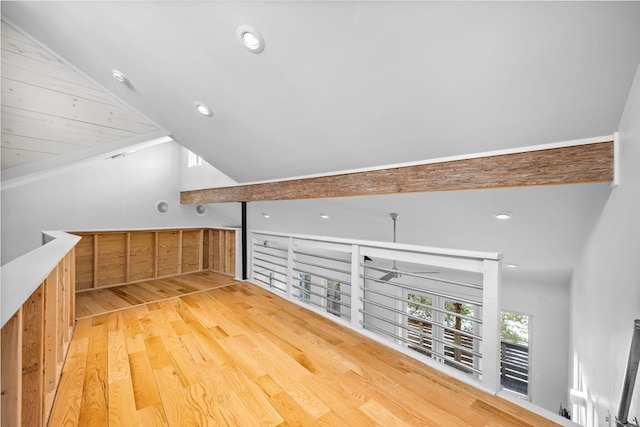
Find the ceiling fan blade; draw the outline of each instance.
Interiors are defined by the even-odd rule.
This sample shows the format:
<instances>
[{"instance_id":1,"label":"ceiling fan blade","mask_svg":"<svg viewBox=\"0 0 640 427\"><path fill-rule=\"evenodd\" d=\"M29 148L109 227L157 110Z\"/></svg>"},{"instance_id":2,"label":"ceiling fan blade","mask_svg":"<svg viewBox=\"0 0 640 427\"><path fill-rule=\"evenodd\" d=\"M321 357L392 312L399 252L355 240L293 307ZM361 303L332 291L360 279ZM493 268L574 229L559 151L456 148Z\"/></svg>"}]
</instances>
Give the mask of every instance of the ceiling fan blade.
<instances>
[{"instance_id":1,"label":"ceiling fan blade","mask_svg":"<svg viewBox=\"0 0 640 427\"><path fill-rule=\"evenodd\" d=\"M387 281L393 278L399 277L397 276L399 275L395 272L389 272L380 278L379 280L383 281Z\"/></svg>"}]
</instances>

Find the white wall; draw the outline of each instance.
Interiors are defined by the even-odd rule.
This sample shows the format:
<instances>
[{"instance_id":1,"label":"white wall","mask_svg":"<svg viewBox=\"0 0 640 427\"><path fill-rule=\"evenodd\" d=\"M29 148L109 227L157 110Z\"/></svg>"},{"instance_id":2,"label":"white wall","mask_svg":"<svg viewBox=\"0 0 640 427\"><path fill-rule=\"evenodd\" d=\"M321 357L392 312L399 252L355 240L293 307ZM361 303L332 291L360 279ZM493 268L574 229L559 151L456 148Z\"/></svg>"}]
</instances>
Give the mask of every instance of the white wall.
<instances>
[{"instance_id":1,"label":"white wall","mask_svg":"<svg viewBox=\"0 0 640 427\"><path fill-rule=\"evenodd\" d=\"M568 378L568 362L567 358L569 346L569 287L537 282L530 282L505 279L502 285L502 310L530 315L530 346L531 350L530 359L530 395L532 403L556 413L561 402L565 408L568 404L567 382Z\"/></svg>"},{"instance_id":2,"label":"white wall","mask_svg":"<svg viewBox=\"0 0 640 427\"><path fill-rule=\"evenodd\" d=\"M640 318L640 78L640 68L636 74L619 127L620 143L620 185L613 190L588 240L574 274L571 286L572 307L571 312L571 327L573 348L582 364L584 384L589 398L598 415L595 425L607 425L604 420L608 410L613 416L617 413L623 377L627 361L634 319ZM636 383L630 417L640 417L640 383Z\"/></svg>"},{"instance_id":3,"label":"white wall","mask_svg":"<svg viewBox=\"0 0 640 427\"><path fill-rule=\"evenodd\" d=\"M188 156L189 150L181 146L180 151L181 165L184 165L180 169L180 178L179 187L180 191L196 190L206 188L233 186L238 183L222 172L215 168L205 161L199 166L190 168L186 167L188 160Z\"/></svg>"},{"instance_id":4,"label":"white wall","mask_svg":"<svg viewBox=\"0 0 640 427\"><path fill-rule=\"evenodd\" d=\"M2 234L1 239L3 264L39 246L42 230L81 230L200 226L238 226L240 217L240 204L209 205L205 216L197 216L192 205L179 205L179 189L182 147L173 142L167 142L120 158L94 161L80 167L40 180L2 191ZM157 200L167 200L171 207L167 214L161 215L154 210Z\"/></svg>"}]
</instances>

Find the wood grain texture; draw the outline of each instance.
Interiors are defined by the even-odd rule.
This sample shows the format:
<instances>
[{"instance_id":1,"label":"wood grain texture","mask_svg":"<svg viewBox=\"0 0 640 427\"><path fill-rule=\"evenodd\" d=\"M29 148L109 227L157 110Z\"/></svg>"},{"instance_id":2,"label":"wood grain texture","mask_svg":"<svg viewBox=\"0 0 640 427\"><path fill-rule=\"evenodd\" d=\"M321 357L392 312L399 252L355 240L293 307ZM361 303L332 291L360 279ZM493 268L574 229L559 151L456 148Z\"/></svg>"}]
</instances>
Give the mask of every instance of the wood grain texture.
<instances>
[{"instance_id":1,"label":"wood grain texture","mask_svg":"<svg viewBox=\"0 0 640 427\"><path fill-rule=\"evenodd\" d=\"M22 341L22 417L21 415L23 425L34 426L43 426L43 410L45 403L45 396L43 372L45 361L45 324L44 315L45 309L44 284L41 284L25 303L22 310L23 316L22 322L23 330L28 332L23 334Z\"/></svg>"},{"instance_id":2,"label":"wood grain texture","mask_svg":"<svg viewBox=\"0 0 640 427\"><path fill-rule=\"evenodd\" d=\"M2 363L1 367L2 389L2 426L41 426L46 423L50 414L56 390L61 378L62 364L68 352L73 324L73 317L74 273L74 253L72 249L58 264L2 329Z\"/></svg>"},{"instance_id":3,"label":"wood grain texture","mask_svg":"<svg viewBox=\"0 0 640 427\"><path fill-rule=\"evenodd\" d=\"M613 180L613 141L583 145L436 163L300 179L248 185L187 191L181 192L181 203L186 204L261 201L343 197L423 192L463 190L526 186L550 185L595 182L608 182Z\"/></svg>"},{"instance_id":4,"label":"wood grain texture","mask_svg":"<svg viewBox=\"0 0 640 427\"><path fill-rule=\"evenodd\" d=\"M108 144L126 138L151 133L159 128L138 114L58 58L47 49L2 21L2 41L0 51L2 55L2 160L2 169L14 167L37 160L41 160L102 144Z\"/></svg>"},{"instance_id":5,"label":"wood grain texture","mask_svg":"<svg viewBox=\"0 0 640 427\"><path fill-rule=\"evenodd\" d=\"M54 414L76 414L78 409L68 410L68 395L79 410L81 416L68 416L69 425L105 425L127 419L130 425L179 426L316 426L378 426L383 425L422 426L525 427L558 425L506 401L459 382L412 359L246 282L236 282L232 285L116 312L79 320L73 343L74 362L64 369L63 378L70 378L69 371L81 375L77 361L87 359L83 381L63 381L55 403ZM137 335L143 337L141 345L134 339Z\"/></svg>"},{"instance_id":6,"label":"wood grain texture","mask_svg":"<svg viewBox=\"0 0 640 427\"><path fill-rule=\"evenodd\" d=\"M117 311L166 299L178 297L230 284L236 281L230 276L208 271L188 274L171 278L160 279L111 287L80 292L76 296L76 313L78 319L94 316L110 312Z\"/></svg>"},{"instance_id":7,"label":"wood grain texture","mask_svg":"<svg viewBox=\"0 0 640 427\"><path fill-rule=\"evenodd\" d=\"M235 230L198 228L193 229L116 231L102 232L77 232L73 233L82 237L75 252L76 276L76 290L81 291L96 288L101 288L206 270L216 271L225 274L235 274Z\"/></svg>"},{"instance_id":8,"label":"wood grain texture","mask_svg":"<svg viewBox=\"0 0 640 427\"><path fill-rule=\"evenodd\" d=\"M22 383L21 379L22 373L22 308L20 308L17 313L12 316L2 329L1 334L1 370L2 374L1 383L1 419L0 424L3 426L17 426L21 425L21 421Z\"/></svg>"}]
</instances>

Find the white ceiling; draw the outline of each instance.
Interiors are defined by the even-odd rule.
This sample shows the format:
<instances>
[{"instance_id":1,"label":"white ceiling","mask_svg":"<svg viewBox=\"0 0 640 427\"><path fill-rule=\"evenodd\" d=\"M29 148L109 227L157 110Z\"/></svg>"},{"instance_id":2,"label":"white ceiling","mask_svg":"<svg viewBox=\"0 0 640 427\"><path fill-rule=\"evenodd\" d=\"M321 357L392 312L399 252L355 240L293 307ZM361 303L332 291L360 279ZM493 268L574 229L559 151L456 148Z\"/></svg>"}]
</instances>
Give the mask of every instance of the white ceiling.
<instances>
[{"instance_id":1,"label":"white ceiling","mask_svg":"<svg viewBox=\"0 0 640 427\"><path fill-rule=\"evenodd\" d=\"M2 15L173 136L182 145L199 154L237 182L251 182L610 135L616 130L640 57L640 2L440 2L260 1L20 2L2 1ZM506 261L519 264L517 278L566 283L592 223L609 196L608 184L583 185L300 201L251 203L250 228L390 240L389 211L401 212L398 240L406 243L504 252ZM259 29L267 44L262 54L248 53L238 42L235 29L244 23ZM215 112L210 119L195 114L193 102L205 101ZM506 209L517 214L509 223L496 223L491 214ZM110 77L114 67L124 72L132 83L127 87ZM320 212L330 213L330 221L315 222ZM259 214L266 211L273 215L268 221Z\"/></svg>"},{"instance_id":2,"label":"white ceiling","mask_svg":"<svg viewBox=\"0 0 640 427\"><path fill-rule=\"evenodd\" d=\"M640 2L296 2L149 1L137 2L2 2L3 15L166 130L179 142L240 183L533 145L611 134L615 131L640 57ZM247 24L259 29L267 43L263 53L255 55L242 48L235 34L238 25ZM196 115L192 103L197 100L207 103L215 113L210 119ZM110 77L114 67L126 73L132 86L121 85Z\"/></svg>"}]
</instances>

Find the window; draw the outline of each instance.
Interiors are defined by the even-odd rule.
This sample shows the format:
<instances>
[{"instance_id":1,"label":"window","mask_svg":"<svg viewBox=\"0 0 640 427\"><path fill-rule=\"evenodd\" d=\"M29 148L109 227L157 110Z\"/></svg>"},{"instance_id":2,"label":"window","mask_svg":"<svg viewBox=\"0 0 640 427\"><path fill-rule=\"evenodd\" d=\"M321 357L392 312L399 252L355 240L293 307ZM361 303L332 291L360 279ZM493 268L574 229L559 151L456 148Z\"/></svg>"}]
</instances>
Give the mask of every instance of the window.
<instances>
[{"instance_id":1,"label":"window","mask_svg":"<svg viewBox=\"0 0 640 427\"><path fill-rule=\"evenodd\" d=\"M529 316L525 315L507 312L501 312L501 384L503 388L527 396L529 392L528 386L529 374Z\"/></svg>"},{"instance_id":2,"label":"window","mask_svg":"<svg viewBox=\"0 0 640 427\"><path fill-rule=\"evenodd\" d=\"M474 322L462 316L474 317L474 306L454 301L444 300L444 308L446 313L444 317L444 325L448 328L444 330L444 341L450 345L444 345L444 355L462 365L474 367L474 355L470 352L474 350L474 341L473 337L455 331L460 331L470 333L474 333ZM450 365L462 370L466 370L455 363Z\"/></svg>"},{"instance_id":3,"label":"window","mask_svg":"<svg viewBox=\"0 0 640 427\"><path fill-rule=\"evenodd\" d=\"M409 347L430 357L433 349L433 342L431 338L433 334L433 325L431 321L433 313L428 307L433 305L433 298L426 296L409 293L407 297L410 302L407 305L407 311L409 315L407 321L407 325L409 329L407 333L407 340L410 341Z\"/></svg>"},{"instance_id":4,"label":"window","mask_svg":"<svg viewBox=\"0 0 640 427\"><path fill-rule=\"evenodd\" d=\"M341 298L340 287L341 289L341 283L337 281L331 280L327 280L327 294L326 307L327 311L335 315L340 316L341 306L340 302Z\"/></svg>"},{"instance_id":5,"label":"window","mask_svg":"<svg viewBox=\"0 0 640 427\"><path fill-rule=\"evenodd\" d=\"M299 273L299 279L300 277L299 286L299 297L301 301L309 301L311 296L310 292L311 284L311 279L310 274L306 273Z\"/></svg>"},{"instance_id":6,"label":"window","mask_svg":"<svg viewBox=\"0 0 640 427\"><path fill-rule=\"evenodd\" d=\"M204 163L201 157L190 151L188 151L188 167L190 168L198 166L200 166Z\"/></svg>"}]
</instances>

